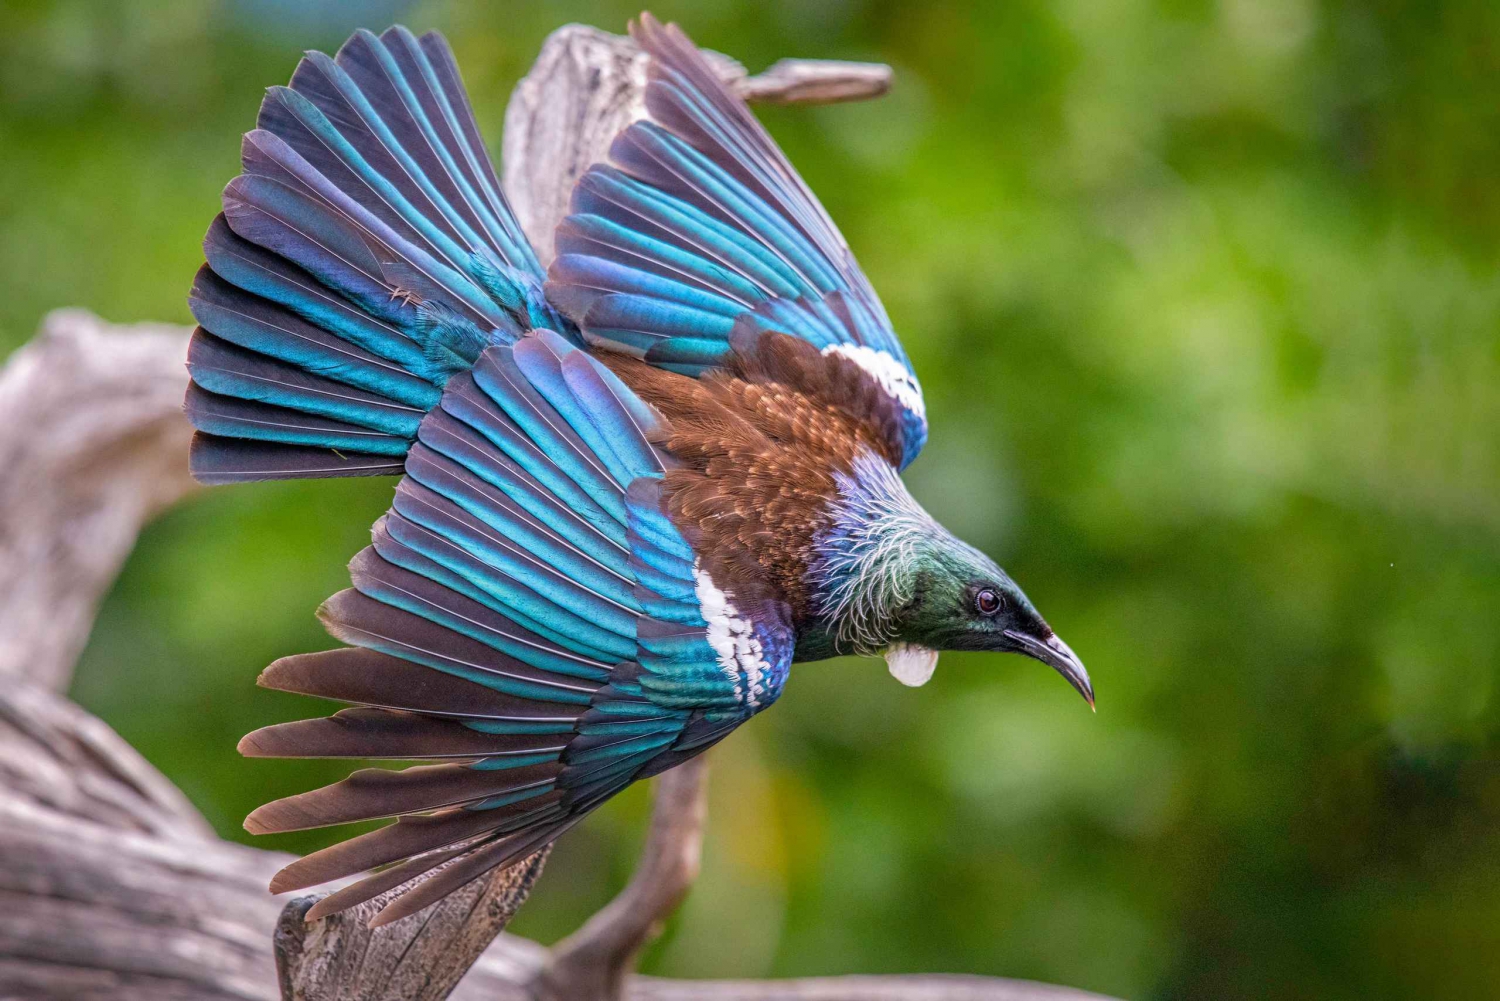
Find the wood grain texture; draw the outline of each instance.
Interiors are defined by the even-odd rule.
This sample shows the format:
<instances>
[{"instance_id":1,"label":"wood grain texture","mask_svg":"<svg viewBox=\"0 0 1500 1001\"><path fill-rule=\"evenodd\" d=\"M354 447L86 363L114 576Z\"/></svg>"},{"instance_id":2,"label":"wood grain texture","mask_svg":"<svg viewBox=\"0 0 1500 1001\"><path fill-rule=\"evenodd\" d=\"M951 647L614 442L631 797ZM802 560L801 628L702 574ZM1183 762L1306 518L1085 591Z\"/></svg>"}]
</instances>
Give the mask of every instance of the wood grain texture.
<instances>
[{"instance_id":1,"label":"wood grain texture","mask_svg":"<svg viewBox=\"0 0 1500 1001\"><path fill-rule=\"evenodd\" d=\"M885 64L825 60L781 59L762 73L734 81L737 92L748 101L755 103L790 104L825 104L876 98L888 92L893 82L893 70Z\"/></svg>"},{"instance_id":2,"label":"wood grain texture","mask_svg":"<svg viewBox=\"0 0 1500 1001\"><path fill-rule=\"evenodd\" d=\"M613 137L629 123L644 115L646 56L630 39L583 25L567 25L548 36L533 67L514 89L505 116L502 149L503 187L519 222L545 268L554 255L553 229L567 215L572 192L578 178L606 152Z\"/></svg>"},{"instance_id":3,"label":"wood grain texture","mask_svg":"<svg viewBox=\"0 0 1500 1001\"><path fill-rule=\"evenodd\" d=\"M265 892L266 880L289 857L219 841L178 792L100 721L55 694L26 682L14 681L0 689L0 997L55 998L275 998L269 931L282 904Z\"/></svg>"}]
</instances>

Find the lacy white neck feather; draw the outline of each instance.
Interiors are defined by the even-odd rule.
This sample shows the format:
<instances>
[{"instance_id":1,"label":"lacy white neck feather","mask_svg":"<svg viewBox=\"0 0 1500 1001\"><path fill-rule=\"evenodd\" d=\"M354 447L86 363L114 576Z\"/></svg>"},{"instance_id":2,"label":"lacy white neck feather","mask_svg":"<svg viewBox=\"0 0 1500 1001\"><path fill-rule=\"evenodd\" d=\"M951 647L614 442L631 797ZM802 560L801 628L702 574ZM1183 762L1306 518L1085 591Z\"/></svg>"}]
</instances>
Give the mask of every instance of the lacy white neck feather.
<instances>
[{"instance_id":1,"label":"lacy white neck feather","mask_svg":"<svg viewBox=\"0 0 1500 1001\"><path fill-rule=\"evenodd\" d=\"M831 627L840 650L870 654L888 647L895 636L894 618L913 598L916 579L914 571L922 550L944 531L910 495L893 466L874 453L865 449L856 456L851 473L837 476L839 494L833 505L833 524L815 540L817 557L812 568L813 583L819 596L818 615Z\"/></svg>"}]
</instances>

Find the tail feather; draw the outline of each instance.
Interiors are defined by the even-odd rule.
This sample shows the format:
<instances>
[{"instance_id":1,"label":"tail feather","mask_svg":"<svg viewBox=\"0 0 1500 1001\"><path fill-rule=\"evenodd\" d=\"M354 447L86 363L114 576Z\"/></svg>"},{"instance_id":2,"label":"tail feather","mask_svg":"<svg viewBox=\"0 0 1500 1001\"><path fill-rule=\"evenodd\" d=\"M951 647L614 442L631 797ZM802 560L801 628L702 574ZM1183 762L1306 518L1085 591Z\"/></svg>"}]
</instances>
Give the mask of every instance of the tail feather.
<instances>
[{"instance_id":1,"label":"tail feather","mask_svg":"<svg viewBox=\"0 0 1500 1001\"><path fill-rule=\"evenodd\" d=\"M423 414L436 404L441 392L430 383L397 364L228 283L205 265L197 276L189 300L190 310L201 325L214 331L214 336L243 348L313 374L378 395Z\"/></svg>"},{"instance_id":2,"label":"tail feather","mask_svg":"<svg viewBox=\"0 0 1500 1001\"><path fill-rule=\"evenodd\" d=\"M390 201L392 212L411 205L436 229L467 245L472 252L491 247L505 264L534 269L535 261L505 202L487 155L476 154L475 146L482 148L455 65L440 38L429 34L425 45L399 26L378 37L367 31L356 32L334 58L311 52L293 76L291 89L326 99L320 106L336 118L353 151L381 170L381 174L402 198ZM446 87L427 50L442 51L451 87Z\"/></svg>"},{"instance_id":3,"label":"tail feather","mask_svg":"<svg viewBox=\"0 0 1500 1001\"><path fill-rule=\"evenodd\" d=\"M507 330L513 338L521 332L514 322L461 268L449 265L420 242L406 238L317 171L277 135L257 129L245 135L242 158L245 173L231 183L243 205L259 211L265 218L250 217L243 206L240 210L248 225L260 225L260 233L292 251L310 255L319 265L325 262L318 254L333 254L351 266L362 266L369 277L389 287L402 287L422 293L425 300L436 301L465 314L470 321ZM240 231L240 217L226 205L232 227ZM364 244L367 255L361 255L353 241ZM305 241L315 241L319 246L309 247ZM275 231L278 224L287 232Z\"/></svg>"},{"instance_id":4,"label":"tail feather","mask_svg":"<svg viewBox=\"0 0 1500 1001\"><path fill-rule=\"evenodd\" d=\"M408 446L407 439L361 426L309 414L303 411L214 393L193 384L189 388L185 401L186 413L199 432L198 439L209 438L194 448L192 459L197 463L203 451L215 448L214 437L256 439L255 444L271 442L292 445L320 446L338 458L345 452L370 453L400 460ZM194 468L201 478L211 475L210 471Z\"/></svg>"},{"instance_id":5,"label":"tail feather","mask_svg":"<svg viewBox=\"0 0 1500 1001\"><path fill-rule=\"evenodd\" d=\"M425 353L422 346L402 325L408 318L393 322L365 311L323 284L311 274L291 262L235 234L224 215L220 214L211 225L203 245L209 270L240 291L249 302L265 301L266 314L271 317L288 315L299 318L335 338L379 356L428 386L435 382L424 373Z\"/></svg>"},{"instance_id":6,"label":"tail feather","mask_svg":"<svg viewBox=\"0 0 1500 1001\"><path fill-rule=\"evenodd\" d=\"M210 393L287 409L365 428L373 432L407 440L413 437L424 413L423 409L354 387L346 382L313 374L260 353L248 351L204 331L191 340L187 364L197 386Z\"/></svg>"},{"instance_id":7,"label":"tail feather","mask_svg":"<svg viewBox=\"0 0 1500 1001\"><path fill-rule=\"evenodd\" d=\"M318 478L398 475L403 471L401 458L353 450L298 446L274 442L220 436L200 431L193 436L190 455L191 468L196 479L210 485L278 479ZM196 422L194 399L198 394L191 394L188 401L188 414Z\"/></svg>"}]
</instances>

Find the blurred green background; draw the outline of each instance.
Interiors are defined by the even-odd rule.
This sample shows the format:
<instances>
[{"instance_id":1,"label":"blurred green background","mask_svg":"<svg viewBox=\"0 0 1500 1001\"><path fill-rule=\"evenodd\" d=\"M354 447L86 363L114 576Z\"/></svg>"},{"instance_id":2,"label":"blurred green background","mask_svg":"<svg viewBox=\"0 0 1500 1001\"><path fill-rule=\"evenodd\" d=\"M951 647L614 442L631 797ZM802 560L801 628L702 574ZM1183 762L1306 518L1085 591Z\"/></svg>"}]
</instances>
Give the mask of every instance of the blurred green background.
<instances>
[{"instance_id":1,"label":"blurred green background","mask_svg":"<svg viewBox=\"0 0 1500 1001\"><path fill-rule=\"evenodd\" d=\"M925 385L935 434L908 479L933 513L1004 562L1094 672L1097 717L1050 671L1020 658L946 655L929 687L905 691L873 660L799 666L782 702L716 751L704 878L645 964L650 972L707 977L951 970L1041 978L1133 998L1479 998L1500 996L1500 249L1500 4L1406 0L1025 0L906 4L849 0L672 0L654 10L756 69L783 55L883 60L897 68L895 92L869 105L769 111L763 116L844 229L894 316ZM0 336L7 351L26 340L49 308L82 304L114 320L189 320L184 301L205 231L265 85L286 81L303 47L334 48L355 25L442 28L455 45L488 136L497 141L507 95L551 29L574 19L622 30L632 3L7 2L0 19ZM103 610L73 692L176 780L228 838L255 804L339 776L341 765L241 761L233 744L249 728L312 713L313 703L255 689L255 673L276 656L330 645L312 617L390 497L390 481L236 487L206 491L150 526ZM514 929L549 941L572 929L625 881L649 802L637 788L565 839ZM317 832L256 842L302 852L329 841Z\"/></svg>"}]
</instances>

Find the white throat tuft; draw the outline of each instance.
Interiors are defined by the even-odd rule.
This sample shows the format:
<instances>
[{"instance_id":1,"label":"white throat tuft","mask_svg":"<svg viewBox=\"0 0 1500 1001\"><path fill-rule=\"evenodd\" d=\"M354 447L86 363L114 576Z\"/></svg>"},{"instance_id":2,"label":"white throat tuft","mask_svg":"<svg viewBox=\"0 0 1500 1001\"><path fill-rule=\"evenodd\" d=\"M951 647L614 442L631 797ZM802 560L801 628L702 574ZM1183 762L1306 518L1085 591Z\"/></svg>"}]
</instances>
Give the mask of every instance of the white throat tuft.
<instances>
[{"instance_id":1,"label":"white throat tuft","mask_svg":"<svg viewBox=\"0 0 1500 1001\"><path fill-rule=\"evenodd\" d=\"M921 687L933 676L939 655L937 650L917 645L900 643L890 646L884 654L891 674L901 683L910 687Z\"/></svg>"}]
</instances>

